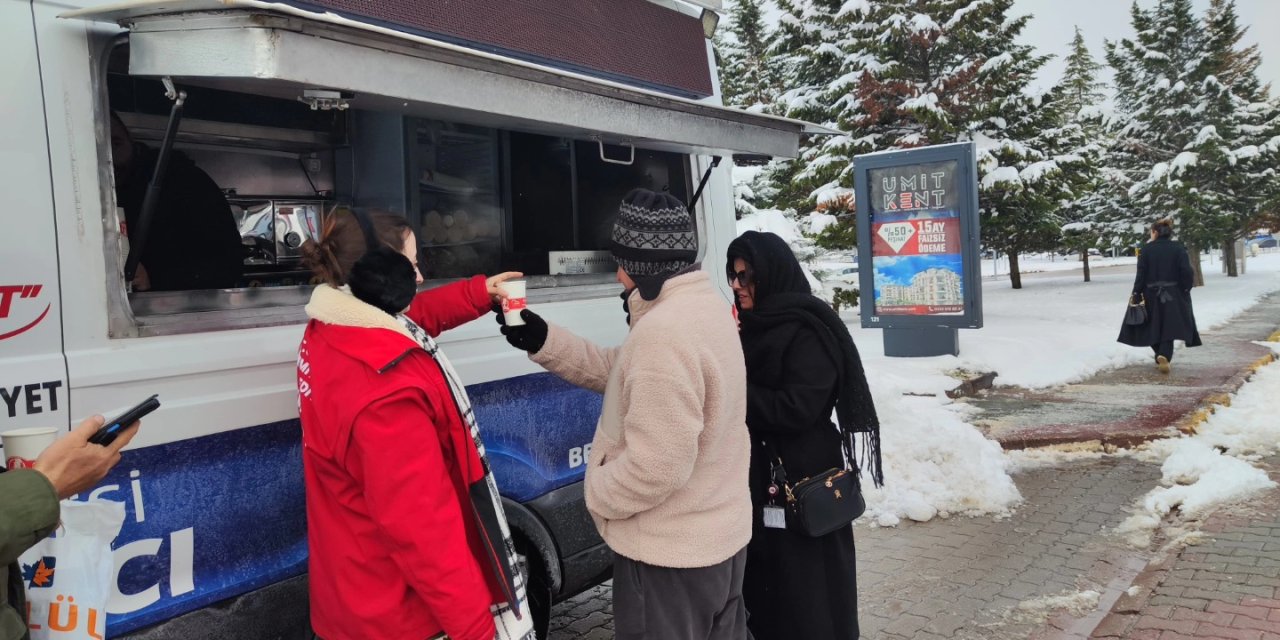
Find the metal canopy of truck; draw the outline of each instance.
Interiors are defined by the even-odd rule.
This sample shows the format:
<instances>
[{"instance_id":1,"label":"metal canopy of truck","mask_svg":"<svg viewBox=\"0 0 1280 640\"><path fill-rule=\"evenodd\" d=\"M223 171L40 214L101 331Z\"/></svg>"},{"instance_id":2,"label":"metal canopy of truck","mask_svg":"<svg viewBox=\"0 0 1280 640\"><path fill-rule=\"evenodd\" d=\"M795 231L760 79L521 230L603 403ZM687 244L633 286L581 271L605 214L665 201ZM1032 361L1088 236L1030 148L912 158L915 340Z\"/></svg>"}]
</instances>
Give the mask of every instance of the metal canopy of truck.
<instances>
[{"instance_id":1,"label":"metal canopy of truck","mask_svg":"<svg viewBox=\"0 0 1280 640\"><path fill-rule=\"evenodd\" d=\"M801 135L838 133L811 123L697 102L496 55L326 13L317 13L280 3L251 0L191 0L172 2L142 0L65 13L62 17L116 23L129 30L129 73L138 77L172 77L175 82L297 100L310 90L341 91L343 102L351 108L398 112L417 116L668 151L716 155L727 152L795 158Z\"/></svg>"}]
</instances>

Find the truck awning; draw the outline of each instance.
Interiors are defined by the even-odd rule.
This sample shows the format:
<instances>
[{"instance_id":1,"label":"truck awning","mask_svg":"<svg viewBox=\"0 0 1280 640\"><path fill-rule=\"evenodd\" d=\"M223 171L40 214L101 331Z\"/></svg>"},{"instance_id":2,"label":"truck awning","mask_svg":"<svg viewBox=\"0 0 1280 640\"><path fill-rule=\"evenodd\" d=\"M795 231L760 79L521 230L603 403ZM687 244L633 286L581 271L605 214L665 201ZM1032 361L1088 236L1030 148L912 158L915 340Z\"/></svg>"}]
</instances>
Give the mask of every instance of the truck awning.
<instances>
[{"instance_id":1,"label":"truck awning","mask_svg":"<svg viewBox=\"0 0 1280 640\"><path fill-rule=\"evenodd\" d=\"M129 73L136 76L171 77L175 82L295 99L315 89L343 92L352 108L400 112L417 116L677 152L719 155L727 152L795 158L801 135L839 133L805 122L688 100L530 63L328 13L319 13L282 3L253 0L142 0L65 13L61 17L116 23L129 30Z\"/></svg>"}]
</instances>

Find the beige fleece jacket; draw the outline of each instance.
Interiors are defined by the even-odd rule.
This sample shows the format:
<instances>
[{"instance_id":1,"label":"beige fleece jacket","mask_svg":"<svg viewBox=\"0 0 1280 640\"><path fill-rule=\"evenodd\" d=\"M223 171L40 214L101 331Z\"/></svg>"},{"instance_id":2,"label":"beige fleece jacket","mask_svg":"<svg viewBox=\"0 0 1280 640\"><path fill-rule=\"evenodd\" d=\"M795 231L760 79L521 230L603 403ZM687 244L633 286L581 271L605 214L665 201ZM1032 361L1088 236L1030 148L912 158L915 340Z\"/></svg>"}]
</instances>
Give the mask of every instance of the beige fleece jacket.
<instances>
[{"instance_id":1,"label":"beige fleece jacket","mask_svg":"<svg viewBox=\"0 0 1280 640\"><path fill-rule=\"evenodd\" d=\"M586 503L604 540L617 554L652 565L679 568L707 567L728 559L744 547L751 537L751 504L748 487L750 443L745 421L746 387L744 359L729 305L712 287L708 274L700 271L671 278L654 301L644 301L637 292L630 297L631 331L621 347L602 348L552 325L543 348L530 358L570 383L604 393L604 403L590 453L585 482Z\"/></svg>"}]
</instances>

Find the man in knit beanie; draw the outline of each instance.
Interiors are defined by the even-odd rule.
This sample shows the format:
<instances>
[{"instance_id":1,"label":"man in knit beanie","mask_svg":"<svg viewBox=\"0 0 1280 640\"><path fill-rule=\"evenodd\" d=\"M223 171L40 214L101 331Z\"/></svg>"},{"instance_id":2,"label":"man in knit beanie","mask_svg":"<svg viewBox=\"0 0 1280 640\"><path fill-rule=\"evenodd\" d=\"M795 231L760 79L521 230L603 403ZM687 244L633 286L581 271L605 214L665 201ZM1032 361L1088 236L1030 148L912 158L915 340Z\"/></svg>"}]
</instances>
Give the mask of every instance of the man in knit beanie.
<instances>
[{"instance_id":1,"label":"man in knit beanie","mask_svg":"<svg viewBox=\"0 0 1280 640\"><path fill-rule=\"evenodd\" d=\"M746 480L751 446L746 428L746 377L743 356L730 308L697 264L697 231L687 207L669 195L637 188L621 202L613 233L611 250L619 265L617 275L629 313L629 335L620 347L603 348L523 310L524 326L501 327L510 344L529 352L532 360L567 381L604 394L604 403L591 448L584 488L586 503L600 533L616 555L613 584L615 636L618 640L743 640L748 638L741 592L746 545L751 535L751 504Z\"/></svg>"},{"instance_id":2,"label":"man in knit beanie","mask_svg":"<svg viewBox=\"0 0 1280 640\"><path fill-rule=\"evenodd\" d=\"M611 252L620 268L638 288L644 300L653 300L658 296L665 281L692 268L697 257L698 243L692 217L685 205L668 193L660 193L644 189L635 189L624 197L615 220L611 241Z\"/></svg>"}]
</instances>

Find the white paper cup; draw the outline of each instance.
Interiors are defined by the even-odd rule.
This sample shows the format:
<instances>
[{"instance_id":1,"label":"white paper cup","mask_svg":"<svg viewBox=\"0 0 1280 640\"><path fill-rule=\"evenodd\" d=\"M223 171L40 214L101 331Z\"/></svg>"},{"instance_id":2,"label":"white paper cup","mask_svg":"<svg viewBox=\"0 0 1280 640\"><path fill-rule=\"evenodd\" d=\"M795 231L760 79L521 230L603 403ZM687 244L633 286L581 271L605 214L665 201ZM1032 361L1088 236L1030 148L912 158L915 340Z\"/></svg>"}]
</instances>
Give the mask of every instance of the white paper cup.
<instances>
[{"instance_id":1,"label":"white paper cup","mask_svg":"<svg viewBox=\"0 0 1280 640\"><path fill-rule=\"evenodd\" d=\"M508 326L520 326L526 324L519 313L527 307L526 290L526 280L508 280L498 285L509 296L502 301L502 310L504 314L505 322Z\"/></svg>"},{"instance_id":2,"label":"white paper cup","mask_svg":"<svg viewBox=\"0 0 1280 640\"><path fill-rule=\"evenodd\" d=\"M40 454L57 439L58 431L57 427L35 427L8 431L0 434L0 440L2 440L5 460L7 469L31 468Z\"/></svg>"}]
</instances>

